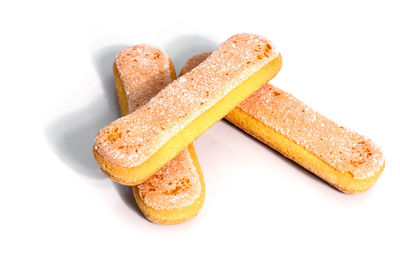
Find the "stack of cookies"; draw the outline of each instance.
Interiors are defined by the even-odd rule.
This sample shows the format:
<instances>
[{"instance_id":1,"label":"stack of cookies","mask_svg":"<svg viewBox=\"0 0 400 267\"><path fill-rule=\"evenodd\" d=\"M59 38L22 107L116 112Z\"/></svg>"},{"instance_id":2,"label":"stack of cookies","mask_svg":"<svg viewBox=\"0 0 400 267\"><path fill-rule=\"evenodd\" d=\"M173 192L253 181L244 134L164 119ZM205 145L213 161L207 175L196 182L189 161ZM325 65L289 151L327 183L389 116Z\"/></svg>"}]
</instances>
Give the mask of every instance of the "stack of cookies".
<instances>
[{"instance_id":1,"label":"stack of cookies","mask_svg":"<svg viewBox=\"0 0 400 267\"><path fill-rule=\"evenodd\" d=\"M219 120L224 118L243 130L315 174L333 186L346 193L364 192L374 184L384 169L384 157L382 151L369 139L337 124L318 113L288 93L268 83L281 69L281 55L269 40L255 34L237 34L222 43L217 50L196 55L188 60L177 79L173 64L164 51L149 45L137 45L122 50L116 57L113 68L117 93L123 117L111 123L99 131L94 144L94 156L103 172L116 182L133 187L133 194L138 205L146 217L153 222L163 224L175 224L184 222L196 216L203 205L205 194L205 185L203 175L192 142Z\"/></svg>"}]
</instances>

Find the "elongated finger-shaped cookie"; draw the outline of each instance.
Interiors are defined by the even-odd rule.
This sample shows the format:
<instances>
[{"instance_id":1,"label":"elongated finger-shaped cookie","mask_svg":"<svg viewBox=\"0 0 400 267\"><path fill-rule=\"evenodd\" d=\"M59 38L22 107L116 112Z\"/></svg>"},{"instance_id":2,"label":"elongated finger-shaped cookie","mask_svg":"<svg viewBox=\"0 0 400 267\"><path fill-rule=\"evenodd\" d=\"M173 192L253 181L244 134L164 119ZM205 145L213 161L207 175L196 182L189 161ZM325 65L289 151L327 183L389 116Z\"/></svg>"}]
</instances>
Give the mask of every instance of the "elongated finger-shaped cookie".
<instances>
[{"instance_id":1,"label":"elongated finger-shaped cookie","mask_svg":"<svg viewBox=\"0 0 400 267\"><path fill-rule=\"evenodd\" d=\"M281 66L281 57L270 41L260 36L249 34L238 34L228 39L213 53L195 69L174 81L143 106L130 114L119 119L100 130L95 140L94 149L94 155L101 168L116 180L124 184L133 185L142 183L167 163L211 126L230 112L233 108L277 74Z\"/></svg>"},{"instance_id":2,"label":"elongated finger-shaped cookie","mask_svg":"<svg viewBox=\"0 0 400 267\"><path fill-rule=\"evenodd\" d=\"M383 171L384 167L384 157L381 149L369 139L359 134L341 126L318 113L290 94L270 84L266 84L241 103L225 117L229 121L310 171L340 190L347 193L354 193L363 192L370 188L377 180ZM181 73L186 73L208 57L211 53L207 52L192 57L184 66Z\"/></svg>"},{"instance_id":3,"label":"elongated finger-shaped cookie","mask_svg":"<svg viewBox=\"0 0 400 267\"><path fill-rule=\"evenodd\" d=\"M193 145L191 144L142 184L133 187L133 193L138 206L146 217L153 222L161 224L175 224L184 222L191 219L197 215L203 205L205 193L205 186L203 176ZM116 87L122 115L126 115L142 106L176 78L175 71L172 62L163 50L147 45L137 45L122 50L116 57L113 67Z\"/></svg>"}]
</instances>

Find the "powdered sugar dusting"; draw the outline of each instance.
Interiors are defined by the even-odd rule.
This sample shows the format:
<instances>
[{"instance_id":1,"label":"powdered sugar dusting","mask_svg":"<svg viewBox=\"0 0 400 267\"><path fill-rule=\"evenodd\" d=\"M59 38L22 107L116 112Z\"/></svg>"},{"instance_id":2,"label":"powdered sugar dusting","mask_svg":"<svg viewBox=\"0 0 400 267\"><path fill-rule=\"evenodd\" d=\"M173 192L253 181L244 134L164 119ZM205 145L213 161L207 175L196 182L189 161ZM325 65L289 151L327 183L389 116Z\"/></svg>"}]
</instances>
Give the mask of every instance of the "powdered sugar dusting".
<instances>
[{"instance_id":1,"label":"powdered sugar dusting","mask_svg":"<svg viewBox=\"0 0 400 267\"><path fill-rule=\"evenodd\" d=\"M213 106L232 90L255 73L261 68L279 55L277 51L270 41L257 35L247 34L239 34L230 38L225 42L203 62L191 71L169 85L145 105L134 112L113 122L101 130L95 139L95 149L106 159L119 166L126 167L138 166L149 158L174 136L182 130L200 115Z\"/></svg>"},{"instance_id":2,"label":"powdered sugar dusting","mask_svg":"<svg viewBox=\"0 0 400 267\"><path fill-rule=\"evenodd\" d=\"M145 104L162 89L168 85L172 81L169 58L163 50L147 45L136 45L122 50L117 56L115 60L115 64L120 75L128 102L129 110L134 111Z\"/></svg>"},{"instance_id":3,"label":"powdered sugar dusting","mask_svg":"<svg viewBox=\"0 0 400 267\"><path fill-rule=\"evenodd\" d=\"M160 49L147 45L136 45L123 50L117 55L115 62L122 81L130 112L135 110L146 103L168 84L173 81L174 76L169 69L170 62L168 57L165 52ZM186 148L166 165L152 176L143 184L138 186L139 194L145 204L155 209L167 209L178 208L191 205L194 201L200 197L201 191L201 184L199 175L193 163L189 150ZM118 149L115 153L121 153Z\"/></svg>"},{"instance_id":4,"label":"powdered sugar dusting","mask_svg":"<svg viewBox=\"0 0 400 267\"><path fill-rule=\"evenodd\" d=\"M381 149L377 146L369 139L359 134L339 125L311 109L305 104L288 93L269 84L266 84L239 105L238 108L242 110L260 121L269 127L287 137L303 147L334 168L343 173L349 173L356 179L364 179L372 176L379 171L384 163L384 157Z\"/></svg>"},{"instance_id":5,"label":"powdered sugar dusting","mask_svg":"<svg viewBox=\"0 0 400 267\"><path fill-rule=\"evenodd\" d=\"M190 58L189 59L182 68L180 72L180 76L181 76L192 70L193 68L197 66L207 58L213 52L205 52L194 55Z\"/></svg>"},{"instance_id":6,"label":"powdered sugar dusting","mask_svg":"<svg viewBox=\"0 0 400 267\"><path fill-rule=\"evenodd\" d=\"M179 153L176 157L156 173L143 184L138 185L139 194L145 204L155 209L168 209L179 208L191 205L194 201L200 197L201 191L201 184L199 176L193 163L187 147L183 152Z\"/></svg>"}]
</instances>

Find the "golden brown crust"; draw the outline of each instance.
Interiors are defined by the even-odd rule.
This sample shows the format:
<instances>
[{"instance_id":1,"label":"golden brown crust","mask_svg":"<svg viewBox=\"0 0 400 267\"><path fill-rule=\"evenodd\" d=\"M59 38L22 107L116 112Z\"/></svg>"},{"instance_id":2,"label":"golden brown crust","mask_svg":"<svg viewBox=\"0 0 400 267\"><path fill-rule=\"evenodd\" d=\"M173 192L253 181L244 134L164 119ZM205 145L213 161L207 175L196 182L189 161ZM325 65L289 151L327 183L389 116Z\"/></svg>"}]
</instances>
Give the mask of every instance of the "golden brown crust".
<instances>
[{"instance_id":1,"label":"golden brown crust","mask_svg":"<svg viewBox=\"0 0 400 267\"><path fill-rule=\"evenodd\" d=\"M202 172L197 160L196 154L192 145L185 149L166 165L146 181L144 184L134 187L135 198L140 208L149 220L162 224L175 224L189 220L194 217L201 209L204 198L205 187ZM116 88L122 114L125 115L137 108L142 104L149 100L162 89L162 87L176 78L175 70L172 62L164 52L157 48L146 45L128 47L119 53L113 65ZM126 181L111 174L102 168L103 172L116 182L126 184ZM141 96L141 102L138 102L132 95ZM121 80L120 72L124 73L125 83ZM127 95L131 95L130 99L132 105L129 105ZM165 67L165 61L169 64L168 68ZM97 152L93 153L98 157ZM154 60L154 55L158 56ZM116 67L119 62L119 68ZM168 73L168 77L164 76ZM150 56L150 63L148 59Z\"/></svg>"},{"instance_id":2,"label":"golden brown crust","mask_svg":"<svg viewBox=\"0 0 400 267\"><path fill-rule=\"evenodd\" d=\"M266 84L236 107L285 136L316 156L337 170L342 173L347 173L356 179L364 179L372 176L379 171L384 161L383 153L380 148L373 143L370 139L339 125L326 117L315 111L299 100L288 93L270 84Z\"/></svg>"},{"instance_id":3,"label":"golden brown crust","mask_svg":"<svg viewBox=\"0 0 400 267\"><path fill-rule=\"evenodd\" d=\"M189 150L186 148L162 168L143 183L137 186L141 198L146 205L157 210L179 208L190 205L193 202L200 196L202 188L199 175L195 167Z\"/></svg>"},{"instance_id":4,"label":"golden brown crust","mask_svg":"<svg viewBox=\"0 0 400 267\"><path fill-rule=\"evenodd\" d=\"M322 160L282 134L272 129L239 108L236 108L225 117L225 118L254 137L268 145L282 154L286 157L296 162L308 170L312 172L330 184L342 191L351 194L363 192L369 189L377 180L383 171L384 169L384 163L377 172L365 179L356 179L347 173L342 173L326 163Z\"/></svg>"},{"instance_id":5,"label":"golden brown crust","mask_svg":"<svg viewBox=\"0 0 400 267\"><path fill-rule=\"evenodd\" d=\"M177 224L185 222L195 217L201 209L203 205L205 196L205 186L203 174L200 167L193 145L190 145L188 148L192 160L198 174L202 189L200 195L191 205L183 206L179 208L165 209L155 209L144 202L140 192L138 186L133 187L133 191L135 199L139 207L145 216L151 221L155 223L162 224Z\"/></svg>"},{"instance_id":6,"label":"golden brown crust","mask_svg":"<svg viewBox=\"0 0 400 267\"><path fill-rule=\"evenodd\" d=\"M127 101L123 104L127 104L129 109L130 113L140 108L176 78L175 70L171 61L165 52L161 49L148 45L142 44L144 45L137 45L126 48L119 52L116 57L114 63L115 70L118 74L118 79L122 86L124 92L123 96Z\"/></svg>"}]
</instances>

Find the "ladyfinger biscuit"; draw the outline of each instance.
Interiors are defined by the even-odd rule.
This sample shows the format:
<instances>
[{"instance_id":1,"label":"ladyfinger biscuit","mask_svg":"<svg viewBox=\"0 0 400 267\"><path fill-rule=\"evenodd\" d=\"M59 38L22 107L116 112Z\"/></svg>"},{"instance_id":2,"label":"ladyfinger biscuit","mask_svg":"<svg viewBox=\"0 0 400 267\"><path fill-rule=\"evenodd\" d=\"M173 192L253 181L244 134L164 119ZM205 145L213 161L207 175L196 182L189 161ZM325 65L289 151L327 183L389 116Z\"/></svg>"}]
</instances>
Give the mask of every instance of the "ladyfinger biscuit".
<instances>
[{"instance_id":1,"label":"ladyfinger biscuit","mask_svg":"<svg viewBox=\"0 0 400 267\"><path fill-rule=\"evenodd\" d=\"M381 149L369 139L339 125L311 109L305 104L288 93L270 84L266 84L241 103L231 112L225 118L237 126L318 176L333 186L346 193L353 193L364 192L374 184L383 171L384 167L384 157ZM181 74L188 72L211 54L206 52L192 57L181 70Z\"/></svg>"},{"instance_id":2,"label":"ladyfinger biscuit","mask_svg":"<svg viewBox=\"0 0 400 267\"><path fill-rule=\"evenodd\" d=\"M260 36L249 34L237 34L226 41L202 63L190 72L174 81L142 107L104 127L97 135L94 146L94 155L101 168L123 184L135 185L143 182L172 159L206 130L216 122L221 119L237 105L277 74L281 66L281 59L280 55L270 41Z\"/></svg>"},{"instance_id":3,"label":"ladyfinger biscuit","mask_svg":"<svg viewBox=\"0 0 400 267\"><path fill-rule=\"evenodd\" d=\"M167 164L154 174L147 181L140 185L133 187L133 193L139 207L145 216L150 220L156 223L163 224L175 224L184 222L196 216L204 203L205 187L203 175L192 143L188 148L186 148ZM174 67L170 59L163 50L147 45L137 45L125 49L120 52L115 59L113 67L116 87L122 115L125 115L141 107L153 97L162 89L176 78Z\"/></svg>"},{"instance_id":4,"label":"ladyfinger biscuit","mask_svg":"<svg viewBox=\"0 0 400 267\"><path fill-rule=\"evenodd\" d=\"M272 85L267 84L240 104L225 118L234 124L315 174L333 186L346 193L357 193L366 191L375 183L383 171L385 163L383 154L380 148L369 139L332 121L310 108L305 104L288 93L283 91Z\"/></svg>"}]
</instances>

